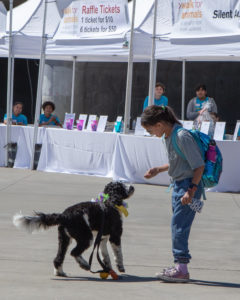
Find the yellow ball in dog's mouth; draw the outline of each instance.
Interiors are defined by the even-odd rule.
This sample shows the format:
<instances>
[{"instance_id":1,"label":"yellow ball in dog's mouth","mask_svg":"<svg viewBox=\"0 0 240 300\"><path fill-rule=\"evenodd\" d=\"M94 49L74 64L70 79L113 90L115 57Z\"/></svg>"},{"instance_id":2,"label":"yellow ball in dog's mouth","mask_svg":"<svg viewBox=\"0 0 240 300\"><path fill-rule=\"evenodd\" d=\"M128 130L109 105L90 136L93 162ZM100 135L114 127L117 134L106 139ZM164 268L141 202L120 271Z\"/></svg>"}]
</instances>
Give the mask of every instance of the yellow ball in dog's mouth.
<instances>
[{"instance_id":1,"label":"yellow ball in dog's mouth","mask_svg":"<svg viewBox=\"0 0 240 300\"><path fill-rule=\"evenodd\" d=\"M109 275L109 273L105 272L101 272L100 275L101 279L107 279Z\"/></svg>"}]
</instances>

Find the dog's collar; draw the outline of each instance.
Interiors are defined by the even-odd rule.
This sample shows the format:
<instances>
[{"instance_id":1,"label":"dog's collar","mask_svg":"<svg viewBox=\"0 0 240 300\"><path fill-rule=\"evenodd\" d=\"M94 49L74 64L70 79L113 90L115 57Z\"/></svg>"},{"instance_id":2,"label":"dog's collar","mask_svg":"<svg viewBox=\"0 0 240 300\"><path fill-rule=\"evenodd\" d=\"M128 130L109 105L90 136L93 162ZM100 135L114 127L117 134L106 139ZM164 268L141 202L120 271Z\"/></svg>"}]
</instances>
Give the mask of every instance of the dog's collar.
<instances>
[{"instance_id":1,"label":"dog's collar","mask_svg":"<svg viewBox=\"0 0 240 300\"><path fill-rule=\"evenodd\" d=\"M119 211L119 212L124 214L125 217L128 217L129 214L127 209L128 207L127 203L123 202L123 205L120 206L116 205L115 206Z\"/></svg>"},{"instance_id":2,"label":"dog's collar","mask_svg":"<svg viewBox=\"0 0 240 300\"><path fill-rule=\"evenodd\" d=\"M100 193L94 201L94 199L90 200L93 202L97 202L101 204L103 203L104 204L108 199L109 201L109 196L108 194ZM117 208L119 212L124 214L124 215L126 218L129 214L127 208L128 208L128 204L124 202L123 203L121 206L115 205L116 209Z\"/></svg>"},{"instance_id":3,"label":"dog's collar","mask_svg":"<svg viewBox=\"0 0 240 300\"><path fill-rule=\"evenodd\" d=\"M94 202L99 202L104 203L109 199L109 195L108 194L100 193L97 198L96 198Z\"/></svg>"}]
</instances>

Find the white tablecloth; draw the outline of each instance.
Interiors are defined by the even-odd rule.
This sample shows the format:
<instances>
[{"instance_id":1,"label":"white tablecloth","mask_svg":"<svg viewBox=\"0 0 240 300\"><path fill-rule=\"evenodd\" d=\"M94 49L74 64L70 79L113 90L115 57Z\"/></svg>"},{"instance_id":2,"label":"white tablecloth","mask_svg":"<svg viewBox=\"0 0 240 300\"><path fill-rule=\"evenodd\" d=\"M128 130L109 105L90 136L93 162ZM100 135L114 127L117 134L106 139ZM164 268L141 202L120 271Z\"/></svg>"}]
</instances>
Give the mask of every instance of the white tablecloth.
<instances>
[{"instance_id":1,"label":"white tablecloth","mask_svg":"<svg viewBox=\"0 0 240 300\"><path fill-rule=\"evenodd\" d=\"M33 136L34 128L31 126L12 126L11 129L11 142L16 142L18 146L14 167L19 168L30 168L31 157L32 155L32 150ZM6 143L6 125L1 124L0 127L0 150L1 148L0 155L0 166L5 166L5 151L4 146ZM40 127L38 131L38 136L37 143L42 143L45 131L45 128Z\"/></svg>"},{"instance_id":2,"label":"white tablecloth","mask_svg":"<svg viewBox=\"0 0 240 300\"><path fill-rule=\"evenodd\" d=\"M141 137L125 135L120 135L117 141L116 153L114 157L113 172L114 179L124 179L131 182L156 184L163 185L169 185L170 179L167 172L161 174L150 180L146 180L143 176L146 171L147 170L152 167L168 163L165 147L161 139L149 137ZM218 141L217 143L223 156L223 171L218 185L208 191L225 192L240 192L240 162L239 158L240 150L240 142L236 141Z\"/></svg>"},{"instance_id":3,"label":"white tablecloth","mask_svg":"<svg viewBox=\"0 0 240 300\"><path fill-rule=\"evenodd\" d=\"M57 172L103 176L110 177L112 176L112 167L113 155L115 148L117 135L113 133L105 133L89 132L74 130L70 131L65 129L61 129L47 128L45 134L40 158L38 166L38 170L44 171Z\"/></svg>"},{"instance_id":4,"label":"white tablecloth","mask_svg":"<svg viewBox=\"0 0 240 300\"><path fill-rule=\"evenodd\" d=\"M222 192L240 192L240 162L239 158L240 152L240 142L236 141L231 141L225 140L227 141L218 141L217 143L221 151L223 158L223 170L219 183L216 187L212 188L211 191Z\"/></svg>"},{"instance_id":5,"label":"white tablecloth","mask_svg":"<svg viewBox=\"0 0 240 300\"><path fill-rule=\"evenodd\" d=\"M152 137L144 137L112 133L82 132L76 130L70 131L64 129L54 128L39 128L38 142L43 144L40 158L38 166L38 170L52 172L56 172L91 175L101 176L128 181L134 183L146 183L163 185L167 185L171 182L167 172L160 174L156 177L150 180L146 180L143 175L149 168L167 163L167 157L165 147L161 139ZM225 192L240 192L240 163L239 159L240 147L240 142L228 141L219 141L218 144L223 156L223 172L219 184L210 191ZM33 127L17 126L13 126L11 131L12 135L12 142L18 142L18 150L14 166L18 168L29 168L30 164L32 149ZM6 125L0 125L0 166L4 166L5 156L5 152L4 148L5 143L6 129Z\"/></svg>"},{"instance_id":6,"label":"white tablecloth","mask_svg":"<svg viewBox=\"0 0 240 300\"><path fill-rule=\"evenodd\" d=\"M130 182L169 185L170 179L167 172L162 173L153 178L149 180L145 179L144 176L145 172L150 168L162 165L168 163L166 149L161 139L152 137L145 137L129 135L118 135L115 154L114 153L113 174L113 180L126 180Z\"/></svg>"}]
</instances>

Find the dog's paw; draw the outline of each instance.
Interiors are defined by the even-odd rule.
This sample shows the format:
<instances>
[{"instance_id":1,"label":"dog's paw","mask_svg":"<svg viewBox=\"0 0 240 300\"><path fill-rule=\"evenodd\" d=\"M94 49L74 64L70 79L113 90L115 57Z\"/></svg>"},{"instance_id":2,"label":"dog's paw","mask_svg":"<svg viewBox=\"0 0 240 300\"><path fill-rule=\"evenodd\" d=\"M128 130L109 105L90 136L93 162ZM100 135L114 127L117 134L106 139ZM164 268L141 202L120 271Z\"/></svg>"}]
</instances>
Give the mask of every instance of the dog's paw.
<instances>
[{"instance_id":1,"label":"dog's paw","mask_svg":"<svg viewBox=\"0 0 240 300\"><path fill-rule=\"evenodd\" d=\"M117 265L117 267L119 271L119 272L124 273L125 273L125 269L123 265Z\"/></svg>"},{"instance_id":2,"label":"dog's paw","mask_svg":"<svg viewBox=\"0 0 240 300\"><path fill-rule=\"evenodd\" d=\"M77 262L78 262L80 267L85 270L88 271L90 270L90 266L86 260L81 256L77 256L79 257L76 257Z\"/></svg>"},{"instance_id":3,"label":"dog's paw","mask_svg":"<svg viewBox=\"0 0 240 300\"><path fill-rule=\"evenodd\" d=\"M61 277L67 277L67 274L61 270L55 269L54 267L54 276Z\"/></svg>"}]
</instances>

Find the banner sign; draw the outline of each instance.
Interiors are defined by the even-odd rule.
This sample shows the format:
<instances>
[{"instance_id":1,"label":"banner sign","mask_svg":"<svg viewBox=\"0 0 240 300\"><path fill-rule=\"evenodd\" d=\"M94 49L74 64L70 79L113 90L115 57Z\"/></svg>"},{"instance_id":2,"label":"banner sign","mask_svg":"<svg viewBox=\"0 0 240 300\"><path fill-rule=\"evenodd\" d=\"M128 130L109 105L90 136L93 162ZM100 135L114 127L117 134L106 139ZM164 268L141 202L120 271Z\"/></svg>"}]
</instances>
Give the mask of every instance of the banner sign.
<instances>
[{"instance_id":1,"label":"banner sign","mask_svg":"<svg viewBox=\"0 0 240 300\"><path fill-rule=\"evenodd\" d=\"M240 34L240 0L176 0L172 1L173 15L173 28L171 36L171 40L177 39L181 39L221 37L227 38L225 37L235 36Z\"/></svg>"},{"instance_id":2,"label":"banner sign","mask_svg":"<svg viewBox=\"0 0 240 300\"><path fill-rule=\"evenodd\" d=\"M93 38L106 38L110 35L122 34L129 30L130 25L129 24L128 5L127 0L78 0L72 2L64 11L64 15L62 19L58 30L55 36L55 39L70 39Z\"/></svg>"}]
</instances>

